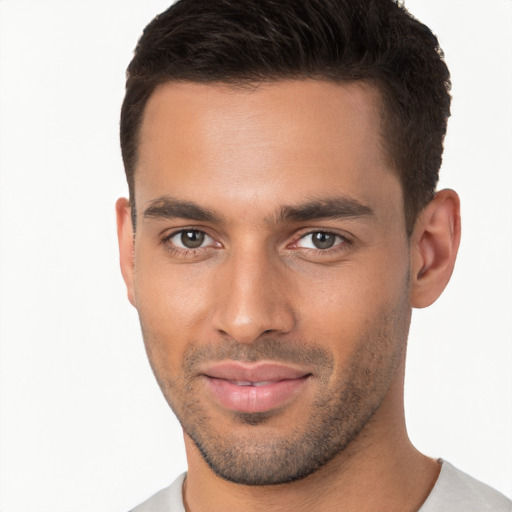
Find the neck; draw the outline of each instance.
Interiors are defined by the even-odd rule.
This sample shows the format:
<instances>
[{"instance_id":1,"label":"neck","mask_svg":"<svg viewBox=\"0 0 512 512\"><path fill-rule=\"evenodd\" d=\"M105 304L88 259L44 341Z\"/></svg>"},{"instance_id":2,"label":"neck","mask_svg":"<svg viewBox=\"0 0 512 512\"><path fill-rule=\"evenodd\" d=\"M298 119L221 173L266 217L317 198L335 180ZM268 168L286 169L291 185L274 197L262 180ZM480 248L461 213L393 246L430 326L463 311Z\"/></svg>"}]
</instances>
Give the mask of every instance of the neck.
<instances>
[{"instance_id":1,"label":"neck","mask_svg":"<svg viewBox=\"0 0 512 512\"><path fill-rule=\"evenodd\" d=\"M300 512L308 510L339 511L356 510L360 512L379 510L392 510L396 512L416 512L428 495L438 477L440 465L418 452L410 442L406 431L403 407L403 365L391 387L382 405L355 440L341 453L313 474L296 482L270 486L247 486L225 481L212 472L191 440L185 434L185 440L189 469L184 489L184 499L188 512L213 512L231 510L246 512L261 511Z\"/></svg>"}]
</instances>

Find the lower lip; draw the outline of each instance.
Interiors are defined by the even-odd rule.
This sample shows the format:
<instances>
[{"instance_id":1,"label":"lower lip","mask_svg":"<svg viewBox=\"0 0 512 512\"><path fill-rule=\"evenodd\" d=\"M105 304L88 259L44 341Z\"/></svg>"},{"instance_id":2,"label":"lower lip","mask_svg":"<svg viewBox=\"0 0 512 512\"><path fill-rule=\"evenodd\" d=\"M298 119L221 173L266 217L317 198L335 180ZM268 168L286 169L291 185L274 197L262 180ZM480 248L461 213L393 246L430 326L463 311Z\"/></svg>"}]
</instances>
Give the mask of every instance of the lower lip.
<instances>
[{"instance_id":1,"label":"lower lip","mask_svg":"<svg viewBox=\"0 0 512 512\"><path fill-rule=\"evenodd\" d=\"M307 376L299 378L282 380L259 386L242 386L226 380L214 378L206 376L206 380L211 391L220 404L226 408L235 411L249 413L266 412L282 406L290 402L304 386L308 380Z\"/></svg>"}]
</instances>

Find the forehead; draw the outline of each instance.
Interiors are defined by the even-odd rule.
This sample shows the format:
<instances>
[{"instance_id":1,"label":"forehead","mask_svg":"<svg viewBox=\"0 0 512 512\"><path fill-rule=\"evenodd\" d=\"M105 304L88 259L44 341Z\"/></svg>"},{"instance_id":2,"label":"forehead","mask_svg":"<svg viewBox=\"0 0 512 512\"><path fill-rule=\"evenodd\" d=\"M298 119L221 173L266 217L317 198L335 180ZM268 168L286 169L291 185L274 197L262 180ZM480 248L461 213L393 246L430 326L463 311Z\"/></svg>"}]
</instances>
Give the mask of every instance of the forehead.
<instances>
[{"instance_id":1,"label":"forehead","mask_svg":"<svg viewBox=\"0 0 512 512\"><path fill-rule=\"evenodd\" d=\"M221 195L223 200L256 205L264 198L268 202L281 200L287 204L307 200L310 196L344 194L367 203L387 194L389 186L397 188L397 177L387 163L381 137L381 103L378 90L363 82L341 84L312 80L272 82L250 87L237 88L223 84L169 83L159 86L148 101L141 128L138 163L135 175L136 204L165 194L178 195L187 200L204 202Z\"/></svg>"}]
</instances>

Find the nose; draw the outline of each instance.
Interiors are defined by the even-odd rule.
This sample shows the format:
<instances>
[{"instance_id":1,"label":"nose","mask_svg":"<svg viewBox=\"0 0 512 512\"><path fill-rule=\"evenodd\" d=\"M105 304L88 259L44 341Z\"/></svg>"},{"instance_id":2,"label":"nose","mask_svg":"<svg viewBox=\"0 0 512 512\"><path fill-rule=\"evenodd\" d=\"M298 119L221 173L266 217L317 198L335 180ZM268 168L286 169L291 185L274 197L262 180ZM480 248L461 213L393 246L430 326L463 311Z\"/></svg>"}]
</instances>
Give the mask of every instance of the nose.
<instances>
[{"instance_id":1,"label":"nose","mask_svg":"<svg viewBox=\"0 0 512 512\"><path fill-rule=\"evenodd\" d=\"M286 277L286 270L279 265L279 261L274 261L262 251L248 250L237 254L233 254L222 263L222 268L218 268L217 281L218 290L216 304L213 316L213 327L223 335L228 336L240 343L251 343L257 340L260 336L268 334L281 334L291 332L296 322L291 302L290 291Z\"/></svg>"}]
</instances>

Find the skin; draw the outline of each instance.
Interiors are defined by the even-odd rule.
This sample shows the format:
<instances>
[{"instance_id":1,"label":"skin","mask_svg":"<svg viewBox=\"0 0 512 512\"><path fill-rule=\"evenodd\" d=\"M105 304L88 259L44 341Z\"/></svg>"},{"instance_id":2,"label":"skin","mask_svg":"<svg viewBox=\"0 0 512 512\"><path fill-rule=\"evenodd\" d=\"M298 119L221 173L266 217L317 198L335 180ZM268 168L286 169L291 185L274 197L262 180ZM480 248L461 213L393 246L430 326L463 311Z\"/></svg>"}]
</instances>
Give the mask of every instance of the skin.
<instances>
[{"instance_id":1,"label":"skin","mask_svg":"<svg viewBox=\"0 0 512 512\"><path fill-rule=\"evenodd\" d=\"M193 512L223 510L417 510L433 486L440 467L414 449L406 433L403 406L403 382L406 346L411 307L426 307L439 296L451 276L460 237L459 202L454 191L442 190L420 214L411 237L406 236L401 184L389 162L380 133L380 99L377 91L364 83L342 84L308 80L277 82L239 90L218 84L171 83L160 86L151 97L144 114L135 179L137 225L134 237L128 200L116 202L121 263L130 301L138 310L149 360L165 397L183 424L189 468L184 493L187 508ZM306 383L284 403L265 413L242 413L224 408L213 398L202 373L205 363L218 360L281 361L309 372ZM184 229L204 238L196 249L182 247ZM333 247L317 249L311 234L332 235ZM334 218L325 213L325 204L339 212ZM273 477L292 483L270 486ZM319 207L320 215L311 216L312 203ZM307 453L311 438L319 442ZM322 460L310 461L320 451Z\"/></svg>"}]
</instances>

